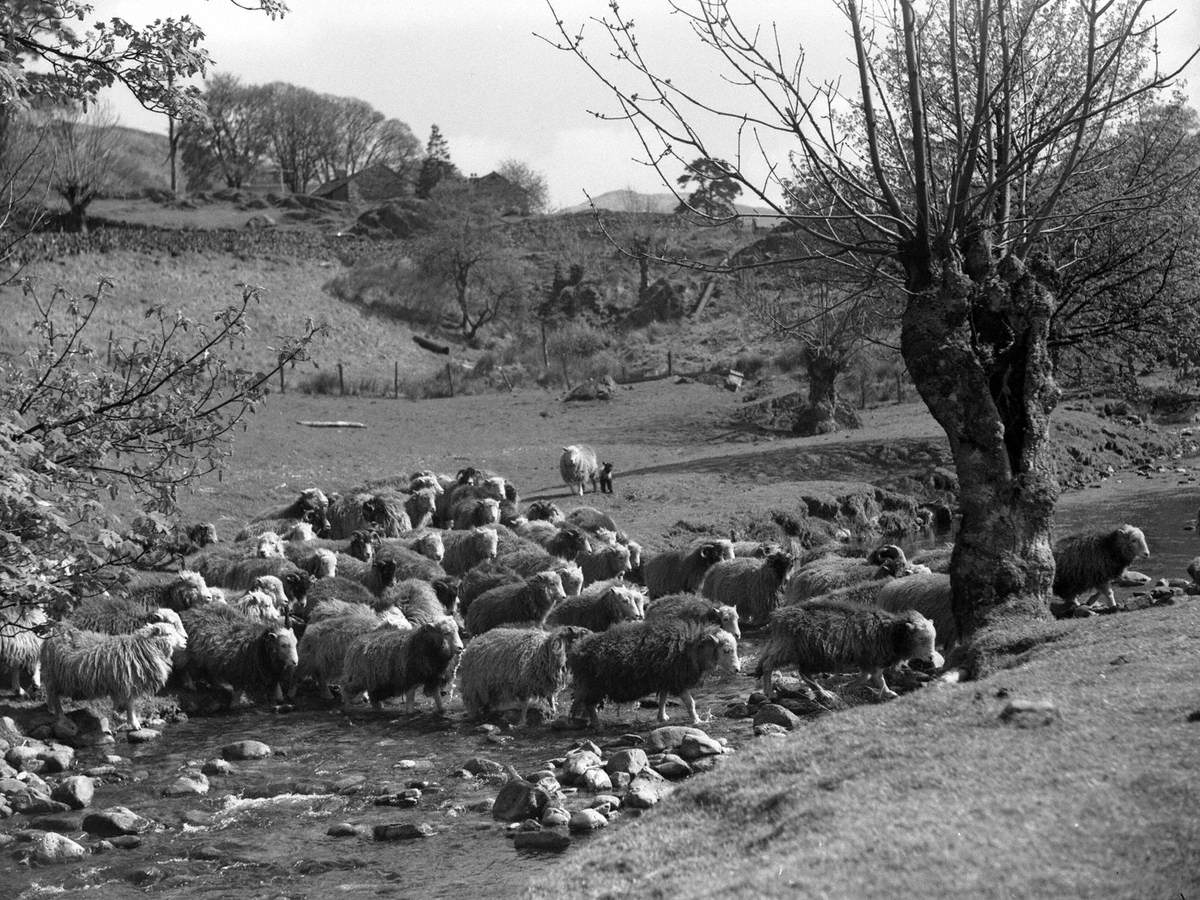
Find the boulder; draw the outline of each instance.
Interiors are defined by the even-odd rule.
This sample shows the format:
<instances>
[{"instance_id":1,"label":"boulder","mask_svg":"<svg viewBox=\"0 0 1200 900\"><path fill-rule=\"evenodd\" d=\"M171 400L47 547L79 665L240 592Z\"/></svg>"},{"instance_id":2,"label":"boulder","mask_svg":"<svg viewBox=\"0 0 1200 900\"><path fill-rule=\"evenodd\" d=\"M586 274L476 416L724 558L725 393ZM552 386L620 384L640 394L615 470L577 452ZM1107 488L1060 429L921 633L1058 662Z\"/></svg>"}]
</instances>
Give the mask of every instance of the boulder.
<instances>
[{"instance_id":1,"label":"boulder","mask_svg":"<svg viewBox=\"0 0 1200 900\"><path fill-rule=\"evenodd\" d=\"M64 803L73 809L82 809L90 806L95 790L95 784L92 778L82 775L77 775L66 778L55 787L51 796L53 800Z\"/></svg>"},{"instance_id":2,"label":"boulder","mask_svg":"<svg viewBox=\"0 0 1200 900\"><path fill-rule=\"evenodd\" d=\"M604 768L608 773L625 772L631 776L635 776L650 766L646 752L638 747L619 751L611 755L605 764Z\"/></svg>"},{"instance_id":3,"label":"boulder","mask_svg":"<svg viewBox=\"0 0 1200 900\"><path fill-rule=\"evenodd\" d=\"M491 810L492 816L496 821L517 822L527 819L539 819L550 802L550 796L545 790L524 780L518 779L507 782L501 789Z\"/></svg>"},{"instance_id":4,"label":"boulder","mask_svg":"<svg viewBox=\"0 0 1200 900\"><path fill-rule=\"evenodd\" d=\"M652 760L650 765L653 770L665 778L670 779L680 779L690 776L693 772L693 767L676 754L664 753Z\"/></svg>"},{"instance_id":5,"label":"boulder","mask_svg":"<svg viewBox=\"0 0 1200 900\"><path fill-rule=\"evenodd\" d=\"M31 858L38 863L47 864L52 864L77 860L86 856L88 852L85 847L62 835L52 832L43 832L35 837L31 843Z\"/></svg>"},{"instance_id":6,"label":"boulder","mask_svg":"<svg viewBox=\"0 0 1200 900\"><path fill-rule=\"evenodd\" d=\"M372 830L374 841L394 841L427 838L437 833L433 827L424 823L392 823L375 825Z\"/></svg>"},{"instance_id":7,"label":"boulder","mask_svg":"<svg viewBox=\"0 0 1200 900\"><path fill-rule=\"evenodd\" d=\"M1009 701L998 717L1003 722L1023 728L1032 728L1048 726L1061 720L1061 714L1053 703L1049 701L1035 701L1019 699L1014 699Z\"/></svg>"},{"instance_id":8,"label":"boulder","mask_svg":"<svg viewBox=\"0 0 1200 900\"><path fill-rule=\"evenodd\" d=\"M204 762L201 768L201 772L206 776L215 777L227 776L233 771L233 767L231 763L226 760L213 758Z\"/></svg>"},{"instance_id":9,"label":"boulder","mask_svg":"<svg viewBox=\"0 0 1200 900\"><path fill-rule=\"evenodd\" d=\"M82 827L84 831L98 837L109 838L121 835L138 834L144 833L152 827L150 820L136 814L127 808L116 806L93 812L83 818Z\"/></svg>"},{"instance_id":10,"label":"boulder","mask_svg":"<svg viewBox=\"0 0 1200 900\"><path fill-rule=\"evenodd\" d=\"M189 773L178 776L163 789L163 796L170 797L197 796L207 794L209 790L209 780L203 773Z\"/></svg>"},{"instance_id":11,"label":"boulder","mask_svg":"<svg viewBox=\"0 0 1200 900\"><path fill-rule=\"evenodd\" d=\"M568 825L570 820L570 814L565 808L554 806L548 806L544 811L541 818L541 824L545 827L559 827Z\"/></svg>"},{"instance_id":12,"label":"boulder","mask_svg":"<svg viewBox=\"0 0 1200 900\"><path fill-rule=\"evenodd\" d=\"M646 746L647 752L659 752L676 750L686 737L693 736L706 739L709 737L703 730L689 726L675 725L677 726L662 726L651 731L647 739Z\"/></svg>"},{"instance_id":13,"label":"boulder","mask_svg":"<svg viewBox=\"0 0 1200 900\"><path fill-rule=\"evenodd\" d=\"M469 760L463 764L460 768L473 776L490 775L500 775L504 773L504 766L499 763L489 759L476 757Z\"/></svg>"},{"instance_id":14,"label":"boulder","mask_svg":"<svg viewBox=\"0 0 1200 900\"><path fill-rule=\"evenodd\" d=\"M754 714L753 723L756 726L767 724L777 725L789 731L793 730L802 723L802 719L790 710L776 703L763 703Z\"/></svg>"},{"instance_id":15,"label":"boulder","mask_svg":"<svg viewBox=\"0 0 1200 900\"><path fill-rule=\"evenodd\" d=\"M584 809L575 811L571 816L569 822L569 830L573 833L589 833L607 826L608 820L604 814L595 809Z\"/></svg>"},{"instance_id":16,"label":"boulder","mask_svg":"<svg viewBox=\"0 0 1200 900\"><path fill-rule=\"evenodd\" d=\"M589 750L579 750L568 754L562 766L563 772L562 782L569 784L573 784L581 781L584 775L589 769L602 767L602 761L597 754Z\"/></svg>"},{"instance_id":17,"label":"boulder","mask_svg":"<svg viewBox=\"0 0 1200 900\"><path fill-rule=\"evenodd\" d=\"M272 749L266 744L256 740L242 740L224 746L221 752L224 759L231 760L253 760L265 758L272 755Z\"/></svg>"},{"instance_id":18,"label":"boulder","mask_svg":"<svg viewBox=\"0 0 1200 900\"><path fill-rule=\"evenodd\" d=\"M39 758L43 763L42 772L52 774L67 771L74 765L75 753L71 748L60 745L56 745L39 754Z\"/></svg>"}]
</instances>

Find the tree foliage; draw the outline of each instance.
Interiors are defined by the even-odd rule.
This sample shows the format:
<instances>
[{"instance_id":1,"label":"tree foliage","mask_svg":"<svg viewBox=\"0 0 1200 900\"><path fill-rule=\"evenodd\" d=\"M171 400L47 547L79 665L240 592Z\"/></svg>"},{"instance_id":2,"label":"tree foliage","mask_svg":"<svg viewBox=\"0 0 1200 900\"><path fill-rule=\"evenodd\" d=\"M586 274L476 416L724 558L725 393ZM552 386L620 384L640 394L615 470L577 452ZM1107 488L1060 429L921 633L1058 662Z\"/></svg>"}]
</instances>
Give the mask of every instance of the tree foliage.
<instances>
[{"instance_id":1,"label":"tree foliage","mask_svg":"<svg viewBox=\"0 0 1200 900\"><path fill-rule=\"evenodd\" d=\"M695 188L680 203L675 212L693 212L710 219L723 220L736 216L735 200L742 194L742 188L732 173L732 167L723 159L699 158L688 164L685 172L675 180L681 192L687 192L690 185L695 184Z\"/></svg>"},{"instance_id":2,"label":"tree foliage","mask_svg":"<svg viewBox=\"0 0 1200 900\"><path fill-rule=\"evenodd\" d=\"M545 177L526 163L515 159L507 159L502 161L496 171L524 193L520 206L520 212L525 215L541 213L545 211L548 203L548 188Z\"/></svg>"},{"instance_id":3,"label":"tree foliage","mask_svg":"<svg viewBox=\"0 0 1200 900\"><path fill-rule=\"evenodd\" d=\"M425 149L425 153L418 170L416 182L416 196L428 199L442 181L461 178L461 173L451 160L448 143L437 125L433 124Z\"/></svg>"}]
</instances>

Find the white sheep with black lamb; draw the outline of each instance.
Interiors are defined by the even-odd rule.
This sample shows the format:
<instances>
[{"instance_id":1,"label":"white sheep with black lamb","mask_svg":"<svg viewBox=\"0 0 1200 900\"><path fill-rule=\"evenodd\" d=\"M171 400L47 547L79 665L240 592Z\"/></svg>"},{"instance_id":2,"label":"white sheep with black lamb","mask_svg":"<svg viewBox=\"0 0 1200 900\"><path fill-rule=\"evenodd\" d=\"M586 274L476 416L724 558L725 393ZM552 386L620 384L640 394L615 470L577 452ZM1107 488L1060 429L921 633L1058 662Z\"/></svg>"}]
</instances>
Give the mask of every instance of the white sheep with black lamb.
<instances>
[{"instance_id":1,"label":"white sheep with black lamb","mask_svg":"<svg viewBox=\"0 0 1200 900\"><path fill-rule=\"evenodd\" d=\"M115 709L125 712L128 727L135 730L140 727L136 706L138 699L157 693L166 683L172 670L173 656L187 647L188 639L177 612L164 608L156 611L155 619L129 634L110 634L82 630L65 621L56 624L40 648L40 670L48 709L57 719L63 716L62 700L69 697L79 700L110 698Z\"/></svg>"},{"instance_id":2,"label":"white sheep with black lamb","mask_svg":"<svg viewBox=\"0 0 1200 900\"><path fill-rule=\"evenodd\" d=\"M502 705L515 702L522 704L518 724L525 726L529 708L535 700L542 700L548 705L551 717L557 714L557 696L568 682L567 655L575 642L590 633L585 627L563 626L547 632L531 629L495 628L471 640L464 650L458 672L460 693L468 716L474 719L482 718Z\"/></svg>"},{"instance_id":3,"label":"white sheep with black lamb","mask_svg":"<svg viewBox=\"0 0 1200 900\"><path fill-rule=\"evenodd\" d=\"M647 557L642 564L643 579L650 599L676 593L698 591L709 568L720 561L733 559L732 542L722 539L704 539L685 547L661 552Z\"/></svg>"},{"instance_id":4,"label":"white sheep with black lamb","mask_svg":"<svg viewBox=\"0 0 1200 900\"><path fill-rule=\"evenodd\" d=\"M710 599L694 593L678 593L659 598L649 603L644 612L645 619L672 618L687 620L705 624L716 625L729 633L737 640L741 637L739 612L735 607L718 603Z\"/></svg>"},{"instance_id":5,"label":"white sheep with black lamb","mask_svg":"<svg viewBox=\"0 0 1200 900\"><path fill-rule=\"evenodd\" d=\"M770 614L768 639L760 654L757 675L761 677L762 689L769 699L773 694L772 672L791 667L827 702L835 698L811 677L817 673L859 670L884 700L898 696L888 687L883 675L884 670L910 659L922 659L940 668L945 662L935 649L936 633L933 623L916 611L896 613L845 601L815 600L776 609Z\"/></svg>"},{"instance_id":6,"label":"white sheep with black lamb","mask_svg":"<svg viewBox=\"0 0 1200 900\"><path fill-rule=\"evenodd\" d=\"M700 593L720 605L735 606L742 620L753 625L763 624L771 611L779 606L783 587L792 568L793 556L785 551L775 551L764 557L736 557L731 560L720 561L709 568L701 585Z\"/></svg>"},{"instance_id":7,"label":"white sheep with black lamb","mask_svg":"<svg viewBox=\"0 0 1200 900\"><path fill-rule=\"evenodd\" d=\"M1055 561L1054 594L1069 603L1074 603L1080 594L1089 592L1088 603L1103 598L1109 608L1117 606L1112 583L1134 560L1151 555L1143 531L1125 523L1114 530L1092 532L1067 536L1056 542L1053 551Z\"/></svg>"},{"instance_id":8,"label":"white sheep with black lamb","mask_svg":"<svg viewBox=\"0 0 1200 900\"><path fill-rule=\"evenodd\" d=\"M202 677L224 693L226 707L231 706L239 692L261 694L277 701L282 699L284 688L289 686L298 663L297 640L291 629L279 623L264 622L225 606L211 605L186 611L182 616L189 639L188 648L182 659L182 674L189 678Z\"/></svg>"},{"instance_id":9,"label":"white sheep with black lamb","mask_svg":"<svg viewBox=\"0 0 1200 900\"><path fill-rule=\"evenodd\" d=\"M580 639L568 654L568 664L573 678L575 703L583 708L593 727L599 727L598 705L608 699L618 704L633 702L648 694L658 695L658 721L667 722L666 704L669 695L679 696L692 723L700 722L692 692L710 672L737 673L741 668L736 641L730 634L715 626L668 618L624 623Z\"/></svg>"},{"instance_id":10,"label":"white sheep with black lamb","mask_svg":"<svg viewBox=\"0 0 1200 900\"><path fill-rule=\"evenodd\" d=\"M958 630L952 607L952 595L949 574L928 573L912 575L886 581L875 596L874 605L892 612L915 610L933 622L939 643L947 653L958 643Z\"/></svg>"},{"instance_id":11,"label":"white sheep with black lamb","mask_svg":"<svg viewBox=\"0 0 1200 900\"><path fill-rule=\"evenodd\" d=\"M449 692L463 647L457 624L451 617L445 617L435 622L404 630L385 625L354 639L347 647L339 680L344 707L365 691L377 709L386 698L401 694L405 695L405 712L414 713L416 691L421 688L433 700L438 714L444 712L443 692Z\"/></svg>"},{"instance_id":12,"label":"white sheep with black lamb","mask_svg":"<svg viewBox=\"0 0 1200 900\"><path fill-rule=\"evenodd\" d=\"M471 635L477 636L491 629L505 625L529 625L533 627L541 627L553 606L566 597L561 579L556 572L546 571L534 575L524 582L517 584L502 584L487 591L473 600L464 617L466 628Z\"/></svg>"},{"instance_id":13,"label":"white sheep with black lamb","mask_svg":"<svg viewBox=\"0 0 1200 900\"><path fill-rule=\"evenodd\" d=\"M599 595L580 595L563 599L552 608L545 621L546 627L577 625L593 631L602 631L618 623L642 618L642 596L636 587L611 585Z\"/></svg>"},{"instance_id":14,"label":"white sheep with black lamb","mask_svg":"<svg viewBox=\"0 0 1200 900\"><path fill-rule=\"evenodd\" d=\"M450 530L442 533L445 552L441 565L447 574L461 576L473 567L486 561L496 558L498 537L495 528L475 528L468 530Z\"/></svg>"},{"instance_id":15,"label":"white sheep with black lamb","mask_svg":"<svg viewBox=\"0 0 1200 900\"><path fill-rule=\"evenodd\" d=\"M583 496L585 483L590 482L592 491L596 492L598 488L597 481L600 469L596 451L587 445L569 445L563 447L559 460L559 469L562 480L574 493Z\"/></svg>"},{"instance_id":16,"label":"white sheep with black lamb","mask_svg":"<svg viewBox=\"0 0 1200 900\"><path fill-rule=\"evenodd\" d=\"M40 652L43 641L41 629L49 619L40 603L9 599L0 602L0 668L7 668L11 679L10 684L13 694L18 697L25 697L26 693L22 684L22 674L29 674L34 691L40 688Z\"/></svg>"}]
</instances>

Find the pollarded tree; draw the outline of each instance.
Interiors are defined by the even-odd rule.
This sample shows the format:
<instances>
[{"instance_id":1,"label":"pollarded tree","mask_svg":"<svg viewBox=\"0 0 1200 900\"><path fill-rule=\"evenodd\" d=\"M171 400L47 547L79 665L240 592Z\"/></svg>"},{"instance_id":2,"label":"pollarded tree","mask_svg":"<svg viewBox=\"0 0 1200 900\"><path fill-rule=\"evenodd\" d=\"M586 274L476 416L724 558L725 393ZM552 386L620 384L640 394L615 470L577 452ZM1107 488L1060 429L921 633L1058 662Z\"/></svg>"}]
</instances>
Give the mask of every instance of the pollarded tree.
<instances>
[{"instance_id":1,"label":"pollarded tree","mask_svg":"<svg viewBox=\"0 0 1200 900\"><path fill-rule=\"evenodd\" d=\"M1049 419L1059 397L1049 345L1058 267L1070 262L1052 257L1052 234L1122 204L1151 187L1134 172L1088 209L1071 209L1063 200L1083 177L1114 164L1103 138L1128 117L1138 102L1165 89L1180 70L1159 65L1153 42L1155 23L1143 0L951 0L935 4L904 0L838 0L849 34L854 91L843 94L839 81L812 81L804 71L804 51L785 44L777 28L742 27L724 1L674 5L740 93L726 106L656 69L617 2L598 20L614 65L585 51L581 29L558 22L557 46L579 58L616 93L619 117L636 125L656 165L718 156L723 122L731 126L726 146L765 148L784 135L802 177L822 190L788 198L779 159L739 157L730 174L758 201L792 222L801 238L792 257L818 256L861 271L887 273L904 294L900 348L916 388L949 439L960 484L961 521L951 565L955 613L965 635L1013 617L1046 616L1053 577L1051 529L1058 490L1048 446Z\"/></svg>"}]
</instances>

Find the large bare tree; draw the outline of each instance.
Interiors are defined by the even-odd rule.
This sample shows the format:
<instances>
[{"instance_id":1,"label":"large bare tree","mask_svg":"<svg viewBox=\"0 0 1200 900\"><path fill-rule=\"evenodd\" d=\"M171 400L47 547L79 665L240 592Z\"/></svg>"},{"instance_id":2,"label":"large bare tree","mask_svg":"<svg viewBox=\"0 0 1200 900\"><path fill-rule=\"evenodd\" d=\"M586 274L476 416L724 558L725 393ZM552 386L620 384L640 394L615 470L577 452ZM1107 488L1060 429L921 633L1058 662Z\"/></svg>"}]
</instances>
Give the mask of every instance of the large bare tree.
<instances>
[{"instance_id":1,"label":"large bare tree","mask_svg":"<svg viewBox=\"0 0 1200 900\"><path fill-rule=\"evenodd\" d=\"M952 562L955 614L965 634L1011 619L1047 615L1053 572L1051 529L1058 489L1048 447L1049 419L1059 397L1049 345L1058 268L1068 262L1051 257L1052 237L1086 229L1093 217L1156 190L1133 174L1082 209L1063 202L1080 179L1111 164L1104 139L1140 102L1169 86L1181 68L1161 67L1154 39L1158 25L1145 0L833 0L844 17L854 75L846 92L838 80L809 80L802 47L789 43L774 26L741 25L724 1L673 4L726 80L742 87L727 106L654 65L618 2L584 25L557 20L556 46L577 57L613 90L618 106L613 116L634 124L659 172L700 156L730 159L730 173L751 195L794 225L798 237L794 258L814 256L893 279L904 294L901 343L904 360L922 398L947 434L959 477L961 521ZM790 163L765 150L782 136L790 142ZM581 42L585 31L599 27L603 52ZM817 189L789 193L792 176Z\"/></svg>"}]
</instances>

